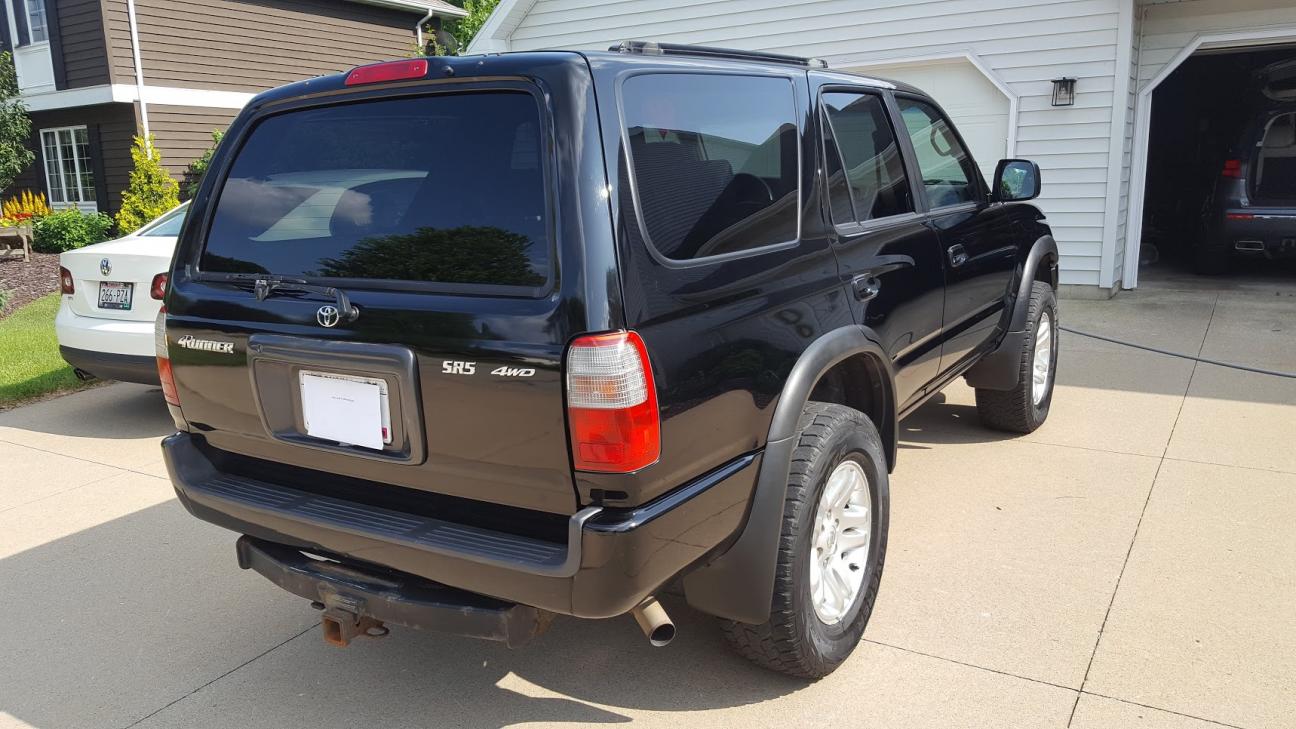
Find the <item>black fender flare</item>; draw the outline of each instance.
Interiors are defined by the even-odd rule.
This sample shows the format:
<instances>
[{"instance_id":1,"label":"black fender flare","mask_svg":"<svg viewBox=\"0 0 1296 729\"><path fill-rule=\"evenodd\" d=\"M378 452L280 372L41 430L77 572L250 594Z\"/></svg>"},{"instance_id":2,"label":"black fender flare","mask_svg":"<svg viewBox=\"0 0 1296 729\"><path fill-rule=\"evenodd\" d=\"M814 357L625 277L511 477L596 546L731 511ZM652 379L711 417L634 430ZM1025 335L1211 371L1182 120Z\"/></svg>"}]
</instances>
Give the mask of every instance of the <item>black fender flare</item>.
<instances>
[{"instance_id":1,"label":"black fender flare","mask_svg":"<svg viewBox=\"0 0 1296 729\"><path fill-rule=\"evenodd\" d=\"M787 477L797 439L798 422L814 388L824 374L834 366L852 356L866 354L877 360L887 382L880 383L885 397L883 422L877 424L887 450L889 466L895 462L897 424L893 365L871 329L860 326L846 326L822 335L804 351L788 375L774 411L745 525L728 550L707 565L686 575L683 581L687 601L695 608L719 617L757 625L768 620L772 602L778 547L786 501Z\"/></svg>"},{"instance_id":2,"label":"black fender flare","mask_svg":"<svg viewBox=\"0 0 1296 729\"><path fill-rule=\"evenodd\" d=\"M1000 341L995 349L982 357L965 375L966 382L973 388L996 390L1011 390L1018 385L1020 376L1019 361L1022 343L1028 323L1027 318L1031 288L1036 279L1035 272L1043 265L1047 265L1049 283L1056 290L1058 286L1058 266L1059 254L1056 242L1051 235L1044 235L1034 242L1017 274L1016 290L1011 292L1001 329Z\"/></svg>"}]
</instances>

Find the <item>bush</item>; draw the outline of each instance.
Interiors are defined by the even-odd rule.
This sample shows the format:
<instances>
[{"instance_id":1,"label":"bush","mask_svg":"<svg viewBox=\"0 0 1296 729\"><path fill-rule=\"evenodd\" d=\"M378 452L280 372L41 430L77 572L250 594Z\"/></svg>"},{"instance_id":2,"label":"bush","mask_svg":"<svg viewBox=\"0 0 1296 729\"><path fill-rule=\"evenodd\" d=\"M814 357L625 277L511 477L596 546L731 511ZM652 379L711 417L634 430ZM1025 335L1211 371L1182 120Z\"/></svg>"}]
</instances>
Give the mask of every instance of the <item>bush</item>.
<instances>
[{"instance_id":1,"label":"bush","mask_svg":"<svg viewBox=\"0 0 1296 729\"><path fill-rule=\"evenodd\" d=\"M79 248L106 240L113 225L112 219L108 215L101 213L87 214L74 208L53 213L41 219L35 224L32 244L35 251L43 253L59 253Z\"/></svg>"},{"instance_id":2,"label":"bush","mask_svg":"<svg viewBox=\"0 0 1296 729\"><path fill-rule=\"evenodd\" d=\"M31 133L32 124L25 105L20 96L12 53L3 50L0 54L0 190L8 187L34 160L34 152L26 146Z\"/></svg>"},{"instance_id":3,"label":"bush","mask_svg":"<svg viewBox=\"0 0 1296 729\"><path fill-rule=\"evenodd\" d=\"M200 183L210 164L215 151L224 136L224 131L214 129L211 133L213 144L205 150L202 155L189 164L184 174L184 189L185 197L190 199L196 196Z\"/></svg>"},{"instance_id":4,"label":"bush","mask_svg":"<svg viewBox=\"0 0 1296 729\"><path fill-rule=\"evenodd\" d=\"M115 220L122 235L129 234L175 207L179 204L179 184L161 164L161 156L151 136L147 140L137 136L131 151L134 167L130 174L129 185L122 195L122 204Z\"/></svg>"}]
</instances>

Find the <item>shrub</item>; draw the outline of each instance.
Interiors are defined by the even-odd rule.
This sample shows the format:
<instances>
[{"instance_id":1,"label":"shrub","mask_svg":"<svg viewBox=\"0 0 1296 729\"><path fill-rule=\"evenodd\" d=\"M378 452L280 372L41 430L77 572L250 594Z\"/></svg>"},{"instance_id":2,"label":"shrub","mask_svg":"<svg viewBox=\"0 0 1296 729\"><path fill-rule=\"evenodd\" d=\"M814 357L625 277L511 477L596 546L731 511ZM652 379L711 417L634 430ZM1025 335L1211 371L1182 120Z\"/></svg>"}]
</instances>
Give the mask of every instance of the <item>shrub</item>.
<instances>
[{"instance_id":1,"label":"shrub","mask_svg":"<svg viewBox=\"0 0 1296 729\"><path fill-rule=\"evenodd\" d=\"M32 222L49 214L50 210L43 192L33 193L28 189L19 195L6 200L0 208L0 223L7 225L15 225Z\"/></svg>"},{"instance_id":2,"label":"shrub","mask_svg":"<svg viewBox=\"0 0 1296 729\"><path fill-rule=\"evenodd\" d=\"M84 213L76 209L69 209L52 213L39 220L35 225L32 244L35 251L43 253L59 253L79 248L106 240L112 227L113 221L108 215L101 213Z\"/></svg>"},{"instance_id":3,"label":"shrub","mask_svg":"<svg viewBox=\"0 0 1296 729\"><path fill-rule=\"evenodd\" d=\"M224 130L213 130L211 134L213 142L211 146L206 149L203 154L188 165L184 177L184 192L186 198L191 198L196 195L202 179L210 165L214 152L224 136Z\"/></svg>"},{"instance_id":4,"label":"shrub","mask_svg":"<svg viewBox=\"0 0 1296 729\"><path fill-rule=\"evenodd\" d=\"M16 71L11 53L3 50L0 54L0 189L6 188L34 161L34 152L26 146L31 133L32 124L25 105L19 95Z\"/></svg>"},{"instance_id":5,"label":"shrub","mask_svg":"<svg viewBox=\"0 0 1296 729\"><path fill-rule=\"evenodd\" d=\"M2 312L6 307L11 297L12 292L6 289L0 288L0 312Z\"/></svg>"},{"instance_id":6,"label":"shrub","mask_svg":"<svg viewBox=\"0 0 1296 729\"><path fill-rule=\"evenodd\" d=\"M124 235L134 231L165 213L179 204L178 183L161 164L161 156L150 135L148 139L136 136L131 152L134 167L130 175L128 188L122 193L122 204L116 219L119 231Z\"/></svg>"}]
</instances>

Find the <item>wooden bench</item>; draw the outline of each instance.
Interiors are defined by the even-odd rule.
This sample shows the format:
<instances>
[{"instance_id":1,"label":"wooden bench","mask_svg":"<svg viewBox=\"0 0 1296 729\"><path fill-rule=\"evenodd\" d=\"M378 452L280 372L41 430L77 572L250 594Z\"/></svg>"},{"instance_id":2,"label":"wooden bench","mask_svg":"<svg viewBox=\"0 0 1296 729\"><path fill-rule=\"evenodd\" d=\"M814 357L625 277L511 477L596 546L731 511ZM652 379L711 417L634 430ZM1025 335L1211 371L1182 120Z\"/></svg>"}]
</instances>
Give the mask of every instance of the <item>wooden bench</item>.
<instances>
[{"instance_id":1,"label":"wooden bench","mask_svg":"<svg viewBox=\"0 0 1296 729\"><path fill-rule=\"evenodd\" d=\"M31 248L32 230L30 224L11 227L0 227L0 258L21 257L24 262L29 262L31 257Z\"/></svg>"}]
</instances>

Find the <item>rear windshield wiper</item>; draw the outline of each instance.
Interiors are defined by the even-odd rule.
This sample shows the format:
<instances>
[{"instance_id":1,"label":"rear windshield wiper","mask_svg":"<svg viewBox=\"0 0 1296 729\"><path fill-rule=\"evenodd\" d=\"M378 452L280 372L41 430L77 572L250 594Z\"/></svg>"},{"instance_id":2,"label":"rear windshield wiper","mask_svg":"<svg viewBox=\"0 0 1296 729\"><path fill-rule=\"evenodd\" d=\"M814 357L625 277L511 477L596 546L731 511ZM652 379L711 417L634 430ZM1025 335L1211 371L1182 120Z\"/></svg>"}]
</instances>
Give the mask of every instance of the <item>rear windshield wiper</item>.
<instances>
[{"instance_id":1,"label":"rear windshield wiper","mask_svg":"<svg viewBox=\"0 0 1296 729\"><path fill-rule=\"evenodd\" d=\"M287 290L314 293L334 298L336 302L340 321L344 323L348 323L355 320L359 314L358 309L352 305L346 293L342 290L336 287L313 284L303 279L272 275L254 277L253 293L258 301L263 301L277 290Z\"/></svg>"}]
</instances>

